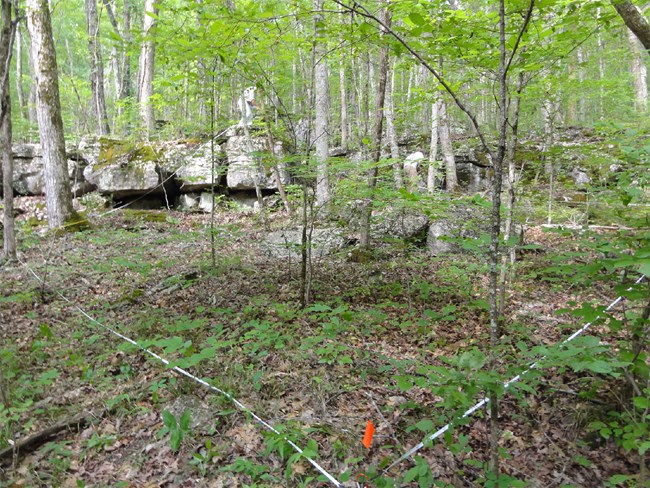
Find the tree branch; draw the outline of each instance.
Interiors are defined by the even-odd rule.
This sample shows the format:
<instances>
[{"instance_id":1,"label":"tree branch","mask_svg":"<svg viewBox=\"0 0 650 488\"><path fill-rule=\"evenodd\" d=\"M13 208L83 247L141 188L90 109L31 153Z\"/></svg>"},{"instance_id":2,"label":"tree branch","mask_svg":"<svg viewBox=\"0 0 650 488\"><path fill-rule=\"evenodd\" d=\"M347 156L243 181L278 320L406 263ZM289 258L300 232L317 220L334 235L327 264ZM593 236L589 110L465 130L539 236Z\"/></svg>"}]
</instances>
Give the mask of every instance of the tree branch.
<instances>
[{"instance_id":1,"label":"tree branch","mask_svg":"<svg viewBox=\"0 0 650 488\"><path fill-rule=\"evenodd\" d=\"M623 20L625 24L635 35L643 45L649 55L650 53L650 25L643 15L630 0L610 0L619 15Z\"/></svg>"},{"instance_id":2,"label":"tree branch","mask_svg":"<svg viewBox=\"0 0 650 488\"><path fill-rule=\"evenodd\" d=\"M439 72L428 63L426 59L416 51L396 32L375 15L370 12L364 7L355 2L352 6L346 4L339 0L332 0L337 4L344 9L350 12L355 13L365 18L372 20L405 47L410 54L415 58L430 72L449 94L459 109L465 113L470 120L478 136L485 151L489 154L490 158L494 158L495 154L491 147L489 146L476 117L465 105Z\"/></svg>"}]
</instances>

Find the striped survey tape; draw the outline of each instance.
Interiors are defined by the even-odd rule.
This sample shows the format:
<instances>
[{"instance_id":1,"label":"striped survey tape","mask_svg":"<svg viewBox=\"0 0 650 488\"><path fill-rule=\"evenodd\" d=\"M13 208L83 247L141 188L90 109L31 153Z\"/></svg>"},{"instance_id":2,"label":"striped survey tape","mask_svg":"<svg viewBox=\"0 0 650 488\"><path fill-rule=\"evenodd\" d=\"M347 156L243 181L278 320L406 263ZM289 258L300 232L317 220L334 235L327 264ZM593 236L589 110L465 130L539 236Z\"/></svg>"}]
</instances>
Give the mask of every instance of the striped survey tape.
<instances>
[{"instance_id":1,"label":"striped survey tape","mask_svg":"<svg viewBox=\"0 0 650 488\"><path fill-rule=\"evenodd\" d=\"M188 371L177 366L171 366L170 361L141 345L136 341L124 335L110 327L100 322L57 290L53 290L60 298L69 304L90 321L126 342L131 344L150 356L154 358L166 366L170 366L171 370L225 397L229 400L240 410L248 414L258 423L270 431L282 437L295 451L301 455L334 486L341 488L345 486L313 459L308 456L304 455L304 451L294 442L282 434L268 422L257 415L249 408L227 392L197 377ZM17 259L43 286L48 284L21 260Z\"/></svg>"},{"instance_id":2,"label":"striped survey tape","mask_svg":"<svg viewBox=\"0 0 650 488\"><path fill-rule=\"evenodd\" d=\"M427 443L431 442L439 437L449 430L451 426L461 420L470 416L483 407L490 401L489 397L485 397L463 413L462 415L456 418L420 442L382 471L386 473L399 464L419 451L424 448ZM538 361L534 362L525 370L504 383L504 387L506 390L513 384L519 381L528 373L532 370L537 368L540 360L541 361L547 357L543 356ZM570 336L559 344L560 346L569 343L589 329L593 324L601 318L600 314L599 316L576 331ZM618 304L624 297L619 295L603 312L608 312ZM639 284L646 278L643 274L633 285ZM627 291L633 290L630 286Z\"/></svg>"}]
</instances>

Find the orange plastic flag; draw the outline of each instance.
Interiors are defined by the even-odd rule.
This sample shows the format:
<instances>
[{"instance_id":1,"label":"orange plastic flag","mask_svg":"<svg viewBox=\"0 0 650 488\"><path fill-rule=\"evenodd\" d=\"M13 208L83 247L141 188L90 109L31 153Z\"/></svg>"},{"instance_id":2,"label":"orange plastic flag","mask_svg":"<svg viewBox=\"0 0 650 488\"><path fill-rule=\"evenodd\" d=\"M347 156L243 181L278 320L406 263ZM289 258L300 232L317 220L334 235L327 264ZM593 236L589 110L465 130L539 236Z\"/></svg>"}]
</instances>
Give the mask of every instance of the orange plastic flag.
<instances>
[{"instance_id":1,"label":"orange plastic flag","mask_svg":"<svg viewBox=\"0 0 650 488\"><path fill-rule=\"evenodd\" d=\"M370 419L369 421L368 419L366 426L365 433L363 438L362 443L365 447L369 449L372 442L373 436L375 431L375 427Z\"/></svg>"}]
</instances>

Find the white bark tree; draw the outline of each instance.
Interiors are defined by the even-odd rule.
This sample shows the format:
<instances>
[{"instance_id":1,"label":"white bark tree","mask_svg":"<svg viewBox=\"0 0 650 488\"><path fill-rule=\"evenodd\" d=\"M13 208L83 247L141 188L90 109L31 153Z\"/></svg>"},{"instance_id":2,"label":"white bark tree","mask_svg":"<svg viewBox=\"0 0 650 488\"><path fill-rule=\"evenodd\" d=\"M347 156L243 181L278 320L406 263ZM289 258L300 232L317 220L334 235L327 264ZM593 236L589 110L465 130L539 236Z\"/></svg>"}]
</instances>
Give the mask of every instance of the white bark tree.
<instances>
[{"instance_id":1,"label":"white bark tree","mask_svg":"<svg viewBox=\"0 0 650 488\"><path fill-rule=\"evenodd\" d=\"M347 90L347 83L345 54L342 52L340 59L339 73L340 95L341 119L341 146L343 150L347 150L349 143L349 126L347 106L348 101Z\"/></svg>"},{"instance_id":2,"label":"white bark tree","mask_svg":"<svg viewBox=\"0 0 650 488\"><path fill-rule=\"evenodd\" d=\"M138 101L140 109L140 119L142 127L148 137L152 134L155 128L155 123L154 108L151 102L153 94L154 65L155 59L155 45L152 38L152 30L155 28L158 11L153 0L145 0L145 11L143 23L143 38L140 55L138 77Z\"/></svg>"},{"instance_id":3,"label":"white bark tree","mask_svg":"<svg viewBox=\"0 0 650 488\"><path fill-rule=\"evenodd\" d=\"M103 60L99 41L100 37L100 28L96 0L85 0L85 9L87 24L91 90L92 94L92 111L95 118L99 135L108 135L110 131L108 120L104 87L104 75Z\"/></svg>"},{"instance_id":4,"label":"white bark tree","mask_svg":"<svg viewBox=\"0 0 650 488\"><path fill-rule=\"evenodd\" d=\"M395 188L398 190L404 186L404 179L402 176L402 167L399 160L399 146L397 143L397 132L395 129L395 67L394 65L390 72L390 83L386 97L386 110L383 112L386 117L386 134L390 148L390 156L393 161L393 179L395 182Z\"/></svg>"},{"instance_id":5,"label":"white bark tree","mask_svg":"<svg viewBox=\"0 0 650 488\"><path fill-rule=\"evenodd\" d=\"M439 106L439 121L438 130L443 162L445 167L445 177L446 181L445 185L447 192L452 192L456 191L458 187L458 183L455 159L451 138L451 134L447 112L447 103L442 99Z\"/></svg>"},{"instance_id":6,"label":"white bark tree","mask_svg":"<svg viewBox=\"0 0 650 488\"><path fill-rule=\"evenodd\" d=\"M403 178L401 166L399 159L400 157L395 124L395 110L394 106L395 86L395 68L391 69L390 79L391 79L386 98L386 105L385 112L387 136L390 148L391 156L393 160L393 173L395 188L399 190L403 187Z\"/></svg>"},{"instance_id":7,"label":"white bark tree","mask_svg":"<svg viewBox=\"0 0 650 488\"><path fill-rule=\"evenodd\" d=\"M378 64L378 79L375 88L375 104L372 139L372 147L371 160L374 164L368 173L368 182L369 196L364 203L363 208L360 225L360 248L367 249L370 245L370 232L374 193L377 185L378 173L378 168L377 163L379 162L381 155L386 90L389 67L388 58L388 45L384 43L380 48ZM385 27L380 30L380 35L383 39L390 25L390 14L385 6L382 10L382 21Z\"/></svg>"},{"instance_id":8,"label":"white bark tree","mask_svg":"<svg viewBox=\"0 0 650 488\"><path fill-rule=\"evenodd\" d=\"M619 15L623 20L626 25L635 35L643 45L647 52L650 53L650 24L638 8L634 4L631 0L610 0Z\"/></svg>"},{"instance_id":9,"label":"white bark tree","mask_svg":"<svg viewBox=\"0 0 650 488\"><path fill-rule=\"evenodd\" d=\"M4 240L3 259L11 261L16 259L16 247L13 208L13 168L12 145L11 109L9 75L13 46L16 30L16 23L11 16L12 9L10 0L0 0L0 83L0 157L2 166L3 184L4 223L3 234Z\"/></svg>"},{"instance_id":10,"label":"white bark tree","mask_svg":"<svg viewBox=\"0 0 650 488\"><path fill-rule=\"evenodd\" d=\"M16 91L18 106L20 109L20 114L23 119L27 118L27 105L23 82L23 36L19 24L16 27L15 39L16 49L16 77L15 81L16 85Z\"/></svg>"},{"instance_id":11,"label":"white bark tree","mask_svg":"<svg viewBox=\"0 0 650 488\"><path fill-rule=\"evenodd\" d=\"M437 185L438 169L437 156L438 158L438 139L440 103L439 99L431 104L431 131L428 169L427 176L427 190L429 194L433 194Z\"/></svg>"},{"instance_id":12,"label":"white bark tree","mask_svg":"<svg viewBox=\"0 0 650 488\"><path fill-rule=\"evenodd\" d=\"M115 96L121 103L116 104L116 112L119 117L124 111L124 100L132 95L131 66L131 56L126 48L119 51L116 48L112 50L112 60L115 92ZM121 28L118 22L110 0L102 0L108 17L115 34L123 38L126 44L132 43L131 28L131 13L130 0L125 0L123 5L122 20Z\"/></svg>"},{"instance_id":13,"label":"white bark tree","mask_svg":"<svg viewBox=\"0 0 650 488\"><path fill-rule=\"evenodd\" d=\"M59 93L57 59L52 33L51 18L47 0L27 0L27 23L31 41L31 46L34 69L34 84L36 88L37 102L36 108L44 165L44 186L49 228L59 228L76 216L72 206L72 197L67 162Z\"/></svg>"},{"instance_id":14,"label":"white bark tree","mask_svg":"<svg viewBox=\"0 0 650 488\"><path fill-rule=\"evenodd\" d=\"M641 44L632 31L628 31L628 35L632 56L632 67L633 81L635 92L635 105L638 111L642 112L646 112L648 108L648 94L647 71L647 67L642 52L642 48Z\"/></svg>"},{"instance_id":15,"label":"white bark tree","mask_svg":"<svg viewBox=\"0 0 650 488\"><path fill-rule=\"evenodd\" d=\"M329 119L330 97L329 74L327 59L327 49L323 39L322 18L322 8L323 0L314 0L313 6L316 13L315 20L314 64L314 84L315 108L314 135L315 153L317 164L316 204L324 213L330 199L330 190L327 160L329 156Z\"/></svg>"}]
</instances>

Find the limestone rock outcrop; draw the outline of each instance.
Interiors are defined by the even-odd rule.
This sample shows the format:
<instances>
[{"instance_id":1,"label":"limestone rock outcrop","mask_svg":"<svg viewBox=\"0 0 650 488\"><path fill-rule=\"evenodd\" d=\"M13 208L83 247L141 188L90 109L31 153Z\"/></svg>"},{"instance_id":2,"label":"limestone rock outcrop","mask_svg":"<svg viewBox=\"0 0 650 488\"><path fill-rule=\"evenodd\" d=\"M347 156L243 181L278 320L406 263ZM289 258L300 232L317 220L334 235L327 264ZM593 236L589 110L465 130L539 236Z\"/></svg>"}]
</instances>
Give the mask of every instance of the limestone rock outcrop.
<instances>
[{"instance_id":1,"label":"limestone rock outcrop","mask_svg":"<svg viewBox=\"0 0 650 488\"><path fill-rule=\"evenodd\" d=\"M40 144L19 144L12 147L12 152L14 160L13 187L16 193L23 196L42 195L44 192L44 186L43 171L44 167L42 151ZM80 196L94 189L92 185L87 182L83 176L83 171L87 164L86 160L75 153L69 153L68 164L68 169L72 191L75 196Z\"/></svg>"},{"instance_id":2,"label":"limestone rock outcrop","mask_svg":"<svg viewBox=\"0 0 650 488\"><path fill-rule=\"evenodd\" d=\"M247 135L233 135L228 139L225 149L228 165L226 180L228 188L236 190L254 190L257 182L261 189L278 189L278 184L275 172L267 168L277 163L281 180L284 185L289 184L289 176L279 162L283 154L281 142L276 142L270 152L268 140L264 137L251 137L249 142Z\"/></svg>"}]
</instances>

